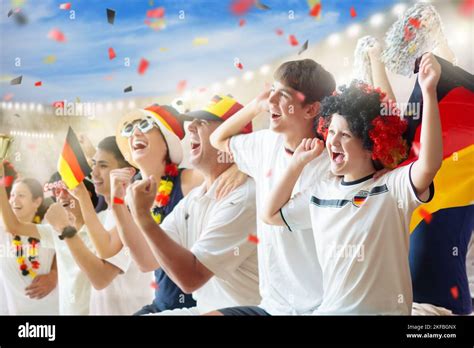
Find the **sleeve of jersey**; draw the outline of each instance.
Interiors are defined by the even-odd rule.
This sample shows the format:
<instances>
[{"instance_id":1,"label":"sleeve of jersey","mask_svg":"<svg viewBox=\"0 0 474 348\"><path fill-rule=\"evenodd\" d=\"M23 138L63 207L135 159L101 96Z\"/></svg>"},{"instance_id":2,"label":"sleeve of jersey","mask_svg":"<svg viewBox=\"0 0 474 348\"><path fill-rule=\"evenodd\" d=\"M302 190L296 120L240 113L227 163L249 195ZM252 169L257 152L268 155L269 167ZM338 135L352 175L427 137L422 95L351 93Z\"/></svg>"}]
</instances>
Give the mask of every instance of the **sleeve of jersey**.
<instances>
[{"instance_id":1,"label":"sleeve of jersey","mask_svg":"<svg viewBox=\"0 0 474 348\"><path fill-rule=\"evenodd\" d=\"M189 196L186 196L174 207L172 211L168 214L160 225L161 229L178 244L185 247L189 247L183 242L187 239L183 238L182 234L186 232L187 221L188 217L185 207Z\"/></svg>"},{"instance_id":2,"label":"sleeve of jersey","mask_svg":"<svg viewBox=\"0 0 474 348\"><path fill-rule=\"evenodd\" d=\"M40 224L36 225L38 233L39 233L41 246L45 248L55 248L54 241L54 237L58 238L59 234L55 232L51 225L47 224Z\"/></svg>"},{"instance_id":3,"label":"sleeve of jersey","mask_svg":"<svg viewBox=\"0 0 474 348\"><path fill-rule=\"evenodd\" d=\"M265 133L262 131L254 132L254 133L237 135L230 138L229 141L229 151L231 154L233 159L240 171L254 178L257 172L259 162L261 161L261 156L265 154L265 152L262 148L264 141L263 137Z\"/></svg>"},{"instance_id":4,"label":"sleeve of jersey","mask_svg":"<svg viewBox=\"0 0 474 348\"><path fill-rule=\"evenodd\" d=\"M199 239L192 247L191 250L198 260L212 272L217 276L225 280L231 277L233 272L253 254L256 252L256 245L248 242L248 234L255 234L256 226L256 218L255 205L246 203L255 201L254 195L246 187L235 190L218 206L216 206Z\"/></svg>"},{"instance_id":5,"label":"sleeve of jersey","mask_svg":"<svg viewBox=\"0 0 474 348\"><path fill-rule=\"evenodd\" d=\"M434 195L435 190L433 182L431 183L428 189L424 192L418 195L412 181L411 172L412 172L413 162L412 164L398 168L386 174L388 178L386 182L388 189L399 202L398 206L408 212L412 212L415 208L421 204L430 202Z\"/></svg>"},{"instance_id":6,"label":"sleeve of jersey","mask_svg":"<svg viewBox=\"0 0 474 348\"><path fill-rule=\"evenodd\" d=\"M126 247L123 247L117 254L110 258L106 259L106 261L120 269L122 273L125 273L128 269L130 265L131 261L131 257Z\"/></svg>"},{"instance_id":7,"label":"sleeve of jersey","mask_svg":"<svg viewBox=\"0 0 474 348\"><path fill-rule=\"evenodd\" d=\"M291 231L307 229L311 228L310 205L311 189L309 188L299 193L295 194L291 200L287 202L287 204L280 209L280 213L283 220L285 224L288 228Z\"/></svg>"}]
</instances>

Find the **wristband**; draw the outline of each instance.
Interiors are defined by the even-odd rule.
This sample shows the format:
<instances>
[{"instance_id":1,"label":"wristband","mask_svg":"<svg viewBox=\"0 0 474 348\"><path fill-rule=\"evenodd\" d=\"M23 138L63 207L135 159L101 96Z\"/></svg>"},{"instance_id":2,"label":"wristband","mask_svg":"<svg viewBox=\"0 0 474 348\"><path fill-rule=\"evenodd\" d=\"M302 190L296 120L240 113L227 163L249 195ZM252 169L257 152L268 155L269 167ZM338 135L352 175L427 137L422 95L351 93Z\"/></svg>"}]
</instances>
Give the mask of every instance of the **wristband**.
<instances>
[{"instance_id":1,"label":"wristband","mask_svg":"<svg viewBox=\"0 0 474 348\"><path fill-rule=\"evenodd\" d=\"M71 238L76 235L78 231L77 230L75 227L71 226L68 226L64 228L60 236L59 237L60 240L64 240L66 238Z\"/></svg>"},{"instance_id":2,"label":"wristband","mask_svg":"<svg viewBox=\"0 0 474 348\"><path fill-rule=\"evenodd\" d=\"M122 205L124 204L124 200L120 198L116 197L113 198L113 203L117 205Z\"/></svg>"}]
</instances>

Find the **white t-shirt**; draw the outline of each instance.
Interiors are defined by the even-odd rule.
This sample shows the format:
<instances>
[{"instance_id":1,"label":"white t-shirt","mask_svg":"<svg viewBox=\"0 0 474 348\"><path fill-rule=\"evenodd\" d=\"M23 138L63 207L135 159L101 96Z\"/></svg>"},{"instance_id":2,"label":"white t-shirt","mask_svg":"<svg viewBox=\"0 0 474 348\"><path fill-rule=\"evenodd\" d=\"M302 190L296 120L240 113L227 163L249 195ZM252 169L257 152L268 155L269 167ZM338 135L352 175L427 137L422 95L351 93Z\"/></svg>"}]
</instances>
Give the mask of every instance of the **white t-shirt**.
<instances>
[{"instance_id":1,"label":"white t-shirt","mask_svg":"<svg viewBox=\"0 0 474 348\"><path fill-rule=\"evenodd\" d=\"M154 295L154 290L151 285L154 279L153 272L142 273L136 264L132 259L127 248L123 247L116 255L106 260L108 262L119 268L122 272L105 288L101 290L97 290L92 287L91 291L90 314L97 315L131 315L146 305L152 302ZM99 212L98 216L105 229L109 231L113 229L115 225L115 220L111 210Z\"/></svg>"},{"instance_id":2,"label":"white t-shirt","mask_svg":"<svg viewBox=\"0 0 474 348\"><path fill-rule=\"evenodd\" d=\"M16 250L12 243L14 237L0 226L0 297L0 314L21 315L54 315L58 314L58 292L56 287L51 293L41 299L32 299L26 296L25 288L31 284L34 279L29 276L22 276L16 256ZM55 253L53 249L46 248L41 240L38 246L37 244L38 259L40 266L38 270L34 270L38 275L49 274ZM28 255L29 246L28 237L21 237L23 249L23 254ZM31 270L31 264L26 260L27 265Z\"/></svg>"},{"instance_id":3,"label":"white t-shirt","mask_svg":"<svg viewBox=\"0 0 474 348\"><path fill-rule=\"evenodd\" d=\"M54 248L56 252L58 275L59 303L59 313L62 315L85 315L89 314L89 309L91 285L86 275L80 269L76 263L65 241L58 238L59 234L48 224L36 225L44 247ZM92 245L88 237L85 224L84 224L77 234L89 249L93 250Z\"/></svg>"},{"instance_id":4,"label":"white t-shirt","mask_svg":"<svg viewBox=\"0 0 474 348\"><path fill-rule=\"evenodd\" d=\"M5 283L2 277L2 273L0 271L0 315L5 315L9 314L7 300L6 295L6 291L4 287L5 285Z\"/></svg>"},{"instance_id":5,"label":"white t-shirt","mask_svg":"<svg viewBox=\"0 0 474 348\"><path fill-rule=\"evenodd\" d=\"M244 184L219 201L215 197L216 181L206 193L205 184L194 189L176 205L172 212L164 220L160 227L175 241L192 252L201 263L215 274L210 280L193 293L200 314L221 308L235 306L256 305L261 301L258 289L258 275L257 248L255 244L248 241L249 234L255 234L256 227L255 202L255 186L252 179L248 179Z\"/></svg>"},{"instance_id":6,"label":"white t-shirt","mask_svg":"<svg viewBox=\"0 0 474 348\"><path fill-rule=\"evenodd\" d=\"M260 292L262 299L260 306L271 315L282 315L311 313L320 305L322 296L322 279L321 268L319 264L311 228L302 230L296 229L290 230L286 227L266 225L261 219L257 219L258 245ZM285 172L291 160L291 155L285 152L283 136L269 130L263 130L254 133L232 137L230 143L230 149L237 165L241 171L254 178L256 185L257 213L260 214L270 191ZM322 175L329 172L329 159L324 154L304 168L303 174L297 182L293 194L300 192L307 188Z\"/></svg>"},{"instance_id":7,"label":"white t-shirt","mask_svg":"<svg viewBox=\"0 0 474 348\"><path fill-rule=\"evenodd\" d=\"M468 248L468 250L466 258L466 268L471 298L474 298L474 234L473 232Z\"/></svg>"},{"instance_id":8,"label":"white t-shirt","mask_svg":"<svg viewBox=\"0 0 474 348\"><path fill-rule=\"evenodd\" d=\"M314 181L313 187L296 196L282 208L281 213L287 224L293 228L304 228L312 226L319 258L323 273L324 294L322 303L314 314L349 314L410 315L412 305L412 286L408 259L409 243L409 223L414 210L422 201L417 197L410 179L411 165L391 171L377 179L369 177L350 183L344 183L341 178L330 178ZM427 196L435 191L429 189L422 196L431 200Z\"/></svg>"}]
</instances>

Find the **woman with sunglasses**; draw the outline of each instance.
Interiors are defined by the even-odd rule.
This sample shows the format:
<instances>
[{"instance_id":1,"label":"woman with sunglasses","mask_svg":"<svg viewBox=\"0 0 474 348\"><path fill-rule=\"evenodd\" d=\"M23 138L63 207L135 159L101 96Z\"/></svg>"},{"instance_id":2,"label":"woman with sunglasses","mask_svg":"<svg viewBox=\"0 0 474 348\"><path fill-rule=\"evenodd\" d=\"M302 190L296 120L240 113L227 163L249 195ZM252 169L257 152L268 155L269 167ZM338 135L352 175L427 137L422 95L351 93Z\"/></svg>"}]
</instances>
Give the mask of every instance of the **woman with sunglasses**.
<instances>
[{"instance_id":1,"label":"woman with sunglasses","mask_svg":"<svg viewBox=\"0 0 474 348\"><path fill-rule=\"evenodd\" d=\"M203 180L200 174L191 169L178 169L178 165L182 162L183 156L181 141L184 137L184 128L182 116L173 108L169 106L153 105L143 110L136 110L128 114L120 121L117 131L116 141L124 157L133 167L112 170L110 174L111 180L111 199L112 209L117 226L117 233L101 234L96 233L92 241L99 256L104 259L112 257L122 249L124 244L129 247L131 255L142 272L155 271L155 281L151 285L155 290L155 297L153 303L144 307L135 314L139 315L159 312L164 310L194 306L195 302L192 297L181 291L161 269L155 270L151 265L150 259L154 258L147 244L134 221L124 202L126 189L132 180L153 175L162 178L156 197L154 207L150 212L157 223L161 223L164 218L184 196L195 187L201 184ZM233 166L223 177L220 186L220 195L223 196L243 183L248 178ZM141 174L136 174L136 168L140 168ZM133 252L138 249L145 252Z\"/></svg>"},{"instance_id":2,"label":"woman with sunglasses","mask_svg":"<svg viewBox=\"0 0 474 348\"><path fill-rule=\"evenodd\" d=\"M0 289L2 306L0 314L21 315L35 315L58 314L57 270L54 250L43 247L39 239L10 234L4 226L0 223L0 248L4 251L0 258ZM0 205L2 213L23 222L41 223L45 209L44 199L42 186L37 180L28 178L15 180L16 173L10 164L0 164Z\"/></svg>"}]
</instances>

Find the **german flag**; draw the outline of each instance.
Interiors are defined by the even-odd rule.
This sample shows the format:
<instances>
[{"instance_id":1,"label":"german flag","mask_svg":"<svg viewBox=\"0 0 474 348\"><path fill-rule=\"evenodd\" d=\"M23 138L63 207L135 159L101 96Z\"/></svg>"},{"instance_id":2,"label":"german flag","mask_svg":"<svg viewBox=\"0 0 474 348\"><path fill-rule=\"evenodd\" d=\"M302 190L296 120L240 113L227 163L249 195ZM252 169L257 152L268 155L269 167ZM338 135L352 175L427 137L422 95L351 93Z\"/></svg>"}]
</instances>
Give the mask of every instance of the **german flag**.
<instances>
[{"instance_id":1,"label":"german flag","mask_svg":"<svg viewBox=\"0 0 474 348\"><path fill-rule=\"evenodd\" d=\"M67 135L62 152L59 158L57 169L63 181L69 189L73 189L79 185L84 179L87 176L91 173L91 169L88 164L76 135L70 126Z\"/></svg>"},{"instance_id":2,"label":"german flag","mask_svg":"<svg viewBox=\"0 0 474 348\"><path fill-rule=\"evenodd\" d=\"M472 304L466 270L466 253L474 224L474 76L444 60L436 56L441 65L442 71L437 91L443 138L443 163L434 180L435 194L431 202L422 205L413 213L410 226L410 266L413 285L413 298L415 302L428 303L447 308L457 314L471 314ZM417 160L420 147L420 134L422 115L414 115L419 117L409 118L409 127L407 133L407 142L411 144L410 157L402 166ZM417 80L409 102L423 103L422 94ZM450 288L458 288L458 296L452 296Z\"/></svg>"}]
</instances>

